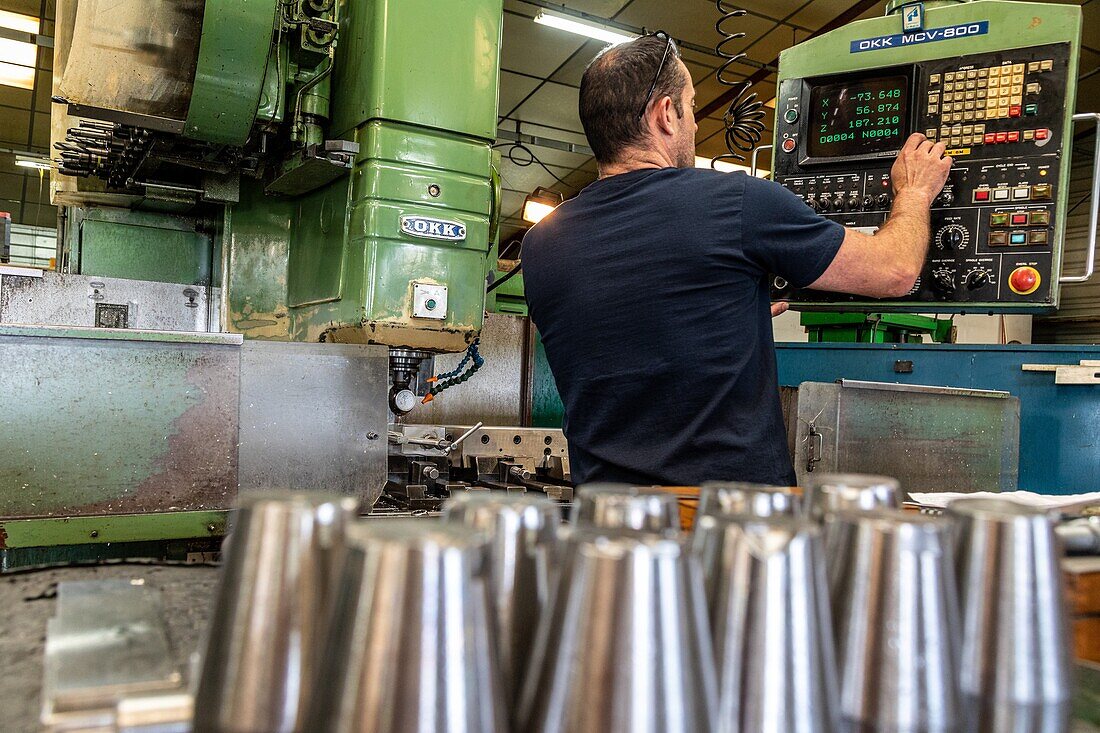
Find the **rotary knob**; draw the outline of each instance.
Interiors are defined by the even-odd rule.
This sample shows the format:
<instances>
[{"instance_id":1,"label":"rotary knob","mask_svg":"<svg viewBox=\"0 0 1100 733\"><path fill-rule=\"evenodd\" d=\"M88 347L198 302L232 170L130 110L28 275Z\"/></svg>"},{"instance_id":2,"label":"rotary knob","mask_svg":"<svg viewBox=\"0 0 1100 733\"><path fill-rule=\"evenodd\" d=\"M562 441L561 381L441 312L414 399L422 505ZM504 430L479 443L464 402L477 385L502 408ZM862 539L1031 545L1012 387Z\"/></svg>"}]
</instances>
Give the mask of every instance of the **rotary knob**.
<instances>
[{"instance_id":1,"label":"rotary knob","mask_svg":"<svg viewBox=\"0 0 1100 733\"><path fill-rule=\"evenodd\" d=\"M852 211L856 211L860 208L861 202L858 196L853 195L848 198L847 202L847 206L848 210Z\"/></svg>"},{"instance_id":2,"label":"rotary knob","mask_svg":"<svg viewBox=\"0 0 1100 733\"><path fill-rule=\"evenodd\" d=\"M945 294L954 292L955 288L955 283L954 274L949 271L938 271L933 274L932 283L934 288L938 291Z\"/></svg>"},{"instance_id":3,"label":"rotary knob","mask_svg":"<svg viewBox=\"0 0 1100 733\"><path fill-rule=\"evenodd\" d=\"M966 231L962 226L956 225L949 225L940 230L937 236L937 245L940 250L955 250L959 249L966 243L967 237Z\"/></svg>"},{"instance_id":4,"label":"rotary knob","mask_svg":"<svg viewBox=\"0 0 1100 733\"><path fill-rule=\"evenodd\" d=\"M890 197L888 193L883 193L878 195L877 200L878 205L883 208L887 208L890 204Z\"/></svg>"},{"instance_id":5,"label":"rotary knob","mask_svg":"<svg viewBox=\"0 0 1100 733\"><path fill-rule=\"evenodd\" d=\"M939 199L941 204L945 206L950 206L954 201L954 197L952 192L945 191L941 193Z\"/></svg>"},{"instance_id":6,"label":"rotary knob","mask_svg":"<svg viewBox=\"0 0 1100 733\"><path fill-rule=\"evenodd\" d=\"M990 284L991 280L989 272L984 270L974 270L968 273L965 280L965 284L968 290L977 290Z\"/></svg>"},{"instance_id":7,"label":"rotary knob","mask_svg":"<svg viewBox=\"0 0 1100 733\"><path fill-rule=\"evenodd\" d=\"M874 198L869 195L863 197L861 204L861 208L865 211L873 210L875 203Z\"/></svg>"}]
</instances>

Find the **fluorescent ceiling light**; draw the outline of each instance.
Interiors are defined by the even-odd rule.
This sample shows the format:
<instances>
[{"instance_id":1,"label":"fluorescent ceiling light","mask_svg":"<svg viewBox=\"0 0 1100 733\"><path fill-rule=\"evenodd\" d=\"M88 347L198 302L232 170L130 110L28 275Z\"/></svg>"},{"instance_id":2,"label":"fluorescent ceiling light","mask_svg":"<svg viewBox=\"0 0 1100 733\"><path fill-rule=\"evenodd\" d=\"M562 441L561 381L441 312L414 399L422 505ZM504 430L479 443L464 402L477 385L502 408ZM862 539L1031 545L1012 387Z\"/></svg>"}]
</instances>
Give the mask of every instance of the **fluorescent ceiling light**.
<instances>
[{"instance_id":1,"label":"fluorescent ceiling light","mask_svg":"<svg viewBox=\"0 0 1100 733\"><path fill-rule=\"evenodd\" d=\"M15 165L18 167L44 171L48 171L52 168L48 159L17 154Z\"/></svg>"},{"instance_id":2,"label":"fluorescent ceiling light","mask_svg":"<svg viewBox=\"0 0 1100 733\"><path fill-rule=\"evenodd\" d=\"M534 18L534 22L611 44L617 44L635 40L638 36L621 32L601 23L585 19L566 16L541 9Z\"/></svg>"},{"instance_id":3,"label":"fluorescent ceiling light","mask_svg":"<svg viewBox=\"0 0 1100 733\"><path fill-rule=\"evenodd\" d=\"M712 169L724 172L728 172L741 171L747 174L751 174L751 169L749 166L733 163L725 160L713 161L709 158L705 158L696 156L695 161L695 168ZM757 177L766 177L769 172L765 169L758 169L757 173Z\"/></svg>"},{"instance_id":4,"label":"fluorescent ceiling light","mask_svg":"<svg viewBox=\"0 0 1100 733\"><path fill-rule=\"evenodd\" d=\"M29 67L7 63L0 62L0 85L10 86L28 90L32 90L34 86L35 69Z\"/></svg>"},{"instance_id":5,"label":"fluorescent ceiling light","mask_svg":"<svg viewBox=\"0 0 1100 733\"><path fill-rule=\"evenodd\" d=\"M5 38L0 38L0 62L18 65L33 68L36 64L37 50L37 46L32 43L17 41Z\"/></svg>"},{"instance_id":6,"label":"fluorescent ceiling light","mask_svg":"<svg viewBox=\"0 0 1100 733\"><path fill-rule=\"evenodd\" d=\"M37 17L30 16L3 10L0 10L0 27L31 34L37 35L40 31L40 23Z\"/></svg>"}]
</instances>

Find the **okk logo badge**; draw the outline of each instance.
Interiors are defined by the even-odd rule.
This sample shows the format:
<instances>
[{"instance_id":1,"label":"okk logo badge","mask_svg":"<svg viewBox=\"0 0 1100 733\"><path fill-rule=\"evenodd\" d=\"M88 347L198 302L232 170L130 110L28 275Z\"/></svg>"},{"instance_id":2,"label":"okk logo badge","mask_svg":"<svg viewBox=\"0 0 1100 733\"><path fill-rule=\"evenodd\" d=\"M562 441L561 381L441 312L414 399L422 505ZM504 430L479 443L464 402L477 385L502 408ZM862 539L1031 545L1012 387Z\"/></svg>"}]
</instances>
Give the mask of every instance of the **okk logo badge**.
<instances>
[{"instance_id":1,"label":"okk logo badge","mask_svg":"<svg viewBox=\"0 0 1100 733\"><path fill-rule=\"evenodd\" d=\"M414 237L446 241L460 242L466 240L466 227L462 223L428 217L414 216L402 216L400 220L400 228L403 233Z\"/></svg>"}]
</instances>

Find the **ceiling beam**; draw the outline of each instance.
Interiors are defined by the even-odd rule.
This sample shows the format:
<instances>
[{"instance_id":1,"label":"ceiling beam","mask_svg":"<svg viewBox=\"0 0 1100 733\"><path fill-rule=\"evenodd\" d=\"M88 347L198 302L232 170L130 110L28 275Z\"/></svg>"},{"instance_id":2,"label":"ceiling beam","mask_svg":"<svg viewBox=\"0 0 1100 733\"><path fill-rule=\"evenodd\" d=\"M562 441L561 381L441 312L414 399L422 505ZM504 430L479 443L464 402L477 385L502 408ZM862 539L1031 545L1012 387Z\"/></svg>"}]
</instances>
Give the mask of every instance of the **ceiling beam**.
<instances>
[{"instance_id":1,"label":"ceiling beam","mask_svg":"<svg viewBox=\"0 0 1100 733\"><path fill-rule=\"evenodd\" d=\"M806 40L813 38L848 24L879 4L882 0L860 0L848 9L810 35ZM733 101L741 85L728 90L696 112L696 122L714 114ZM778 55L773 61L749 76L746 80L750 86L766 79L778 68L779 60Z\"/></svg>"}]
</instances>

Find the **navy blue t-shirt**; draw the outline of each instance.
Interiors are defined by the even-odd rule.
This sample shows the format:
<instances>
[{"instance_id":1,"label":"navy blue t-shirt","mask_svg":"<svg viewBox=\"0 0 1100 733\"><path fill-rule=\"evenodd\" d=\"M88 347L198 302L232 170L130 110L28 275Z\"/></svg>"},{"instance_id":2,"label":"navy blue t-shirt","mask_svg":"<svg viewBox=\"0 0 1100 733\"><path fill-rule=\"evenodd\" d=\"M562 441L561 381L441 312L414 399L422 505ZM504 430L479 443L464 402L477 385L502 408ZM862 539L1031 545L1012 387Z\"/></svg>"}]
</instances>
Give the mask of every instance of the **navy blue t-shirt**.
<instances>
[{"instance_id":1,"label":"navy blue t-shirt","mask_svg":"<svg viewBox=\"0 0 1100 733\"><path fill-rule=\"evenodd\" d=\"M596 181L529 231L523 241L522 258L527 301L563 401L573 477L577 483L601 481L692 486L711 479L793 485L795 477L787 448L778 391L767 274L779 274L798 288L811 284L829 267L844 237L843 227L820 216L780 185L738 173L669 168L637 170Z\"/></svg>"}]
</instances>

